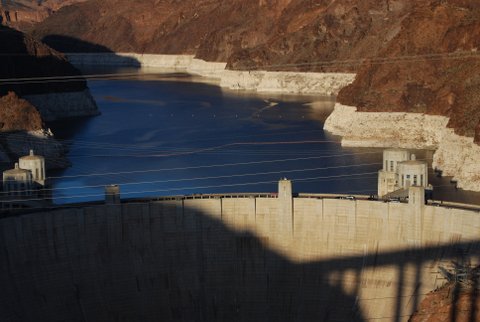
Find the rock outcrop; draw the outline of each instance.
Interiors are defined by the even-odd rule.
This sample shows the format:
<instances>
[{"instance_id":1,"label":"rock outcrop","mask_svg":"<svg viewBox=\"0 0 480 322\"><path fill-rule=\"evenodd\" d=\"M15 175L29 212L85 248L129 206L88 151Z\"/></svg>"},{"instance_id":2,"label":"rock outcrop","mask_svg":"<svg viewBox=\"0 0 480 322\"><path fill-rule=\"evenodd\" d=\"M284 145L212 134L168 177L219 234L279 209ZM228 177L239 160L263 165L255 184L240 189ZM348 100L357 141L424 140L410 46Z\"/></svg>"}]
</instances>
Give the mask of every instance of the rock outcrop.
<instances>
[{"instance_id":1,"label":"rock outcrop","mask_svg":"<svg viewBox=\"0 0 480 322\"><path fill-rule=\"evenodd\" d=\"M13 131L25 130L29 131L42 129L43 123L39 112L34 106L25 100L21 99L13 92L9 92L8 94L0 98L0 132Z\"/></svg>"},{"instance_id":2,"label":"rock outcrop","mask_svg":"<svg viewBox=\"0 0 480 322\"><path fill-rule=\"evenodd\" d=\"M480 298L478 295L478 290L472 289L463 289L455 290L455 283L451 282L438 289L428 294L427 295L420 305L419 309L413 314L409 321L410 322L447 322L451 321L460 322L475 322L480 321Z\"/></svg>"}]
</instances>

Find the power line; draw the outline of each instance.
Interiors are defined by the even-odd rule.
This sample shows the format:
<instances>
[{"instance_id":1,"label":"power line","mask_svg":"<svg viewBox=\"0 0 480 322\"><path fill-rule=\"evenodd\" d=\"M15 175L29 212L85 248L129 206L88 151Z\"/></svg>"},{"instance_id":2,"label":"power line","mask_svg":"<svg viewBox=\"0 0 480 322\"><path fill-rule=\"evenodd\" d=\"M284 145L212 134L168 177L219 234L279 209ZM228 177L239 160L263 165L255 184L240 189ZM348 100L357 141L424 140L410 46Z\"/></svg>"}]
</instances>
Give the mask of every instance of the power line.
<instances>
[{"instance_id":1,"label":"power line","mask_svg":"<svg viewBox=\"0 0 480 322\"><path fill-rule=\"evenodd\" d=\"M334 65L357 65L365 63L376 65L397 63L404 62L402 63L422 62L425 60L434 60L445 59L454 60L476 58L480 58L480 53L475 51L457 51L455 52L408 55L389 57L375 57L358 59L336 60L322 60L303 63L277 64L264 65L248 69L243 71L261 71L260 68L265 69L288 67L307 67L309 66L318 67ZM178 77L170 73L124 73L102 74L74 75L50 76L29 77L19 78L8 78L0 79L0 83L17 85L22 84L44 82L60 82L83 81L86 79L94 80L109 79L117 79L151 75L156 75L164 77L169 76ZM203 69L194 69L199 72L212 72L212 70L207 68Z\"/></svg>"},{"instance_id":2,"label":"power line","mask_svg":"<svg viewBox=\"0 0 480 322\"><path fill-rule=\"evenodd\" d=\"M374 65L395 63L400 62L417 62L427 60L452 59L480 58L480 54L476 51L454 51L456 52L422 54L385 57L368 57L360 59L335 60L327 61L315 61L303 63L281 64L261 66L261 68L293 67L317 66L340 65L354 65L366 63Z\"/></svg>"},{"instance_id":3,"label":"power line","mask_svg":"<svg viewBox=\"0 0 480 322\"><path fill-rule=\"evenodd\" d=\"M55 140L63 144L75 143L76 145L89 146L96 146L107 147L120 148L125 147L139 149L143 149L142 147L138 147L138 144L132 144L104 142L84 140L74 139L61 139L55 138ZM308 133L313 133L322 132L324 131L319 129L317 130L297 131L279 132L273 133L257 134L237 136L232 136L228 137L224 136L221 137L222 140L237 139L251 137L256 138L260 137L275 136L279 136L291 134ZM217 137L197 138L178 140L171 140L165 141L169 143L188 142L219 140L218 135ZM25 141L25 135L13 133L0 133L0 138L2 135L14 140L21 141ZM338 144L338 141L328 140L330 141L325 140L325 142L334 143ZM158 146L147 146L146 149L151 148L155 148ZM169 129L164 131L170 131ZM202 131L196 131L199 132L204 132Z\"/></svg>"},{"instance_id":4,"label":"power line","mask_svg":"<svg viewBox=\"0 0 480 322\"><path fill-rule=\"evenodd\" d=\"M317 151L313 150L299 152L291 151L287 153L284 151L267 150L259 151L250 149L218 151L230 147L235 148L245 146L301 145L306 144L317 144L321 143L340 144L336 141L326 140L302 140L300 141L271 141L249 142L238 142L228 143L220 145L202 148L193 148L163 147L160 151L153 147L139 148L128 145L119 145L110 148L116 151L122 151L142 152L138 153L125 155L113 154L100 155L96 154L83 154L78 155L70 154L69 157L74 158L84 157L88 158L93 157L107 157L111 158L120 157L137 157L141 158L150 157L171 157L203 153L225 154L240 153L244 154L263 155L288 154L295 153L295 155L304 154L312 154L318 152L325 152L322 150ZM107 143L98 145L94 142L89 143L80 143L85 145L75 148L80 149L86 148L91 149L100 149L104 150L109 149ZM24 136L13 136L8 138L12 141L24 142ZM43 144L47 145L46 140Z\"/></svg>"},{"instance_id":5,"label":"power line","mask_svg":"<svg viewBox=\"0 0 480 322\"><path fill-rule=\"evenodd\" d=\"M150 193L166 192L175 191L190 190L209 189L229 187L245 186L250 185L273 184L278 183L278 179L274 181L261 181L242 183L223 184L217 185L211 185L191 187L185 187L162 189L149 190L145 190L126 192L122 193L122 195L132 195ZM377 174L377 172L366 172L364 173L349 174L341 175L327 176L311 177L295 179L291 179L292 182L321 181L326 180L336 180L339 178L346 178L359 177L369 175ZM100 197L105 195L103 194L83 194L81 195L38 198L25 199L5 200L6 202L44 201L49 200L68 199L81 198L85 198Z\"/></svg>"},{"instance_id":6,"label":"power line","mask_svg":"<svg viewBox=\"0 0 480 322\"><path fill-rule=\"evenodd\" d=\"M50 179L73 178L83 177L87 177L109 175L131 174L150 173L155 172L184 170L201 169L207 168L226 167L244 165L264 164L271 163L275 163L295 161L315 160L329 158L341 157L345 157L359 155L378 154L378 152L364 152L360 153L340 154L321 156L309 157L293 158L270 160L258 161L254 161L231 163L208 165L183 167L167 168L158 169L140 170L125 171L113 172L94 173L77 175L54 177L47 178Z\"/></svg>"},{"instance_id":7,"label":"power line","mask_svg":"<svg viewBox=\"0 0 480 322\"><path fill-rule=\"evenodd\" d=\"M252 176L269 175L274 174L291 173L304 172L325 170L340 169L361 167L377 165L381 165L383 163L368 163L366 164L356 164L337 166L322 167L303 169L293 169L273 171L251 173L247 173L226 175L216 176L198 177L188 178L172 179L162 180L144 181L121 183L116 182L107 184L94 185L86 186L75 186L63 187L49 188L39 189L42 191L48 191L69 190L78 189L97 188L104 187L110 184L117 184L122 186L137 185L149 184L166 183L172 183L188 181L220 179ZM37 190L23 190L21 191L11 191L7 193L20 192L32 192ZM6 192L2 192L5 194Z\"/></svg>"}]
</instances>

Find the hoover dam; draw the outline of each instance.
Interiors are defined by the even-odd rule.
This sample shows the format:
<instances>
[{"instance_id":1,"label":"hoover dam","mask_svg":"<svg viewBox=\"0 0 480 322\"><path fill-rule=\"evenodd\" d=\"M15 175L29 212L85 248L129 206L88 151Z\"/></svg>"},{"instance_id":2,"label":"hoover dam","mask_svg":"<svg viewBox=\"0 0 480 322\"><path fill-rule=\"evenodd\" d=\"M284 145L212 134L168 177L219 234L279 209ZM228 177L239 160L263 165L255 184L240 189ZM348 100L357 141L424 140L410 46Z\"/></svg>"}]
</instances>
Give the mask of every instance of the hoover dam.
<instances>
[{"instance_id":1,"label":"hoover dam","mask_svg":"<svg viewBox=\"0 0 480 322\"><path fill-rule=\"evenodd\" d=\"M4 164L0 204L0 322L47 321L307 321L480 322L480 100L479 55L480 6L472 0L409 2L404 0L367 2L327 1L320 3L296 1L143 1L92 0L53 12L57 7L40 0L22 9L5 0L0 17L4 61L0 85L7 112L0 113L0 163ZM381 163L378 148L387 148Z\"/></svg>"},{"instance_id":2,"label":"hoover dam","mask_svg":"<svg viewBox=\"0 0 480 322\"><path fill-rule=\"evenodd\" d=\"M448 268L452 262L478 265L480 258L480 207L449 203L441 205L425 203L423 187L410 187L408 203L371 200L366 196L345 196L293 193L291 181L281 179L278 184L278 192L265 194L222 194L122 200L107 198L106 202L72 205L29 212L1 219L0 276L2 290L0 297L0 321L406 321L427 293L445 283L439 267Z\"/></svg>"}]
</instances>

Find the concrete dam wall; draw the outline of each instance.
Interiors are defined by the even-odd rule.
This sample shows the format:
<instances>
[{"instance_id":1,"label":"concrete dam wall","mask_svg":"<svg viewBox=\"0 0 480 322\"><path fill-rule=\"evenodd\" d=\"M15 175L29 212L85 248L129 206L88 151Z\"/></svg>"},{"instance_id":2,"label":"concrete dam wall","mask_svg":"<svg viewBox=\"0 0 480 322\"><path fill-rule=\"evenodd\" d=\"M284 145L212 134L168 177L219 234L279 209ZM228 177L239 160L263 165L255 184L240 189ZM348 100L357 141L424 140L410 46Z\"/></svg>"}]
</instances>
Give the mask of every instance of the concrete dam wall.
<instances>
[{"instance_id":1,"label":"concrete dam wall","mask_svg":"<svg viewBox=\"0 0 480 322\"><path fill-rule=\"evenodd\" d=\"M278 196L203 196L195 198L175 198L67 208L0 219L0 321L369 321L406 321L425 294L445 282L438 273L438 266L463 258L478 264L480 255L480 211L431 206L421 204L385 203L380 201L332 199L316 195L301 195L292 199L291 191L281 186Z\"/></svg>"}]
</instances>

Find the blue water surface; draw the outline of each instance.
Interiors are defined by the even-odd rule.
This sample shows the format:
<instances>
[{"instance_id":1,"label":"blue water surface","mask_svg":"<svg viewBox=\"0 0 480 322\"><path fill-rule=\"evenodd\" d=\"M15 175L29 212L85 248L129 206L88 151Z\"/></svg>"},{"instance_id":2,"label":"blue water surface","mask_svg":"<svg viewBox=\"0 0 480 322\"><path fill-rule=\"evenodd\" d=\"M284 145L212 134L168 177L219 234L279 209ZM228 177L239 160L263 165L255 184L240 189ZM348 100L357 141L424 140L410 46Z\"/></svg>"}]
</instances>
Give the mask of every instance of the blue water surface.
<instances>
[{"instance_id":1,"label":"blue water surface","mask_svg":"<svg viewBox=\"0 0 480 322\"><path fill-rule=\"evenodd\" d=\"M69 147L68 157L73 165L63 171L51 172L54 202L59 204L104 199L104 185L120 184L122 198L192 194L239 192L276 192L278 179L285 177L292 179L295 192L370 194L377 192L377 170L381 167L381 149L341 148L340 138L323 132L323 120L334 104L331 97L258 95L225 91L217 86L191 81L183 77L169 78L141 77L131 79L90 80L88 84L101 112L99 116L84 119L58 122L51 125L57 137L63 140ZM315 108L308 104L315 101L320 102Z\"/></svg>"}]
</instances>

